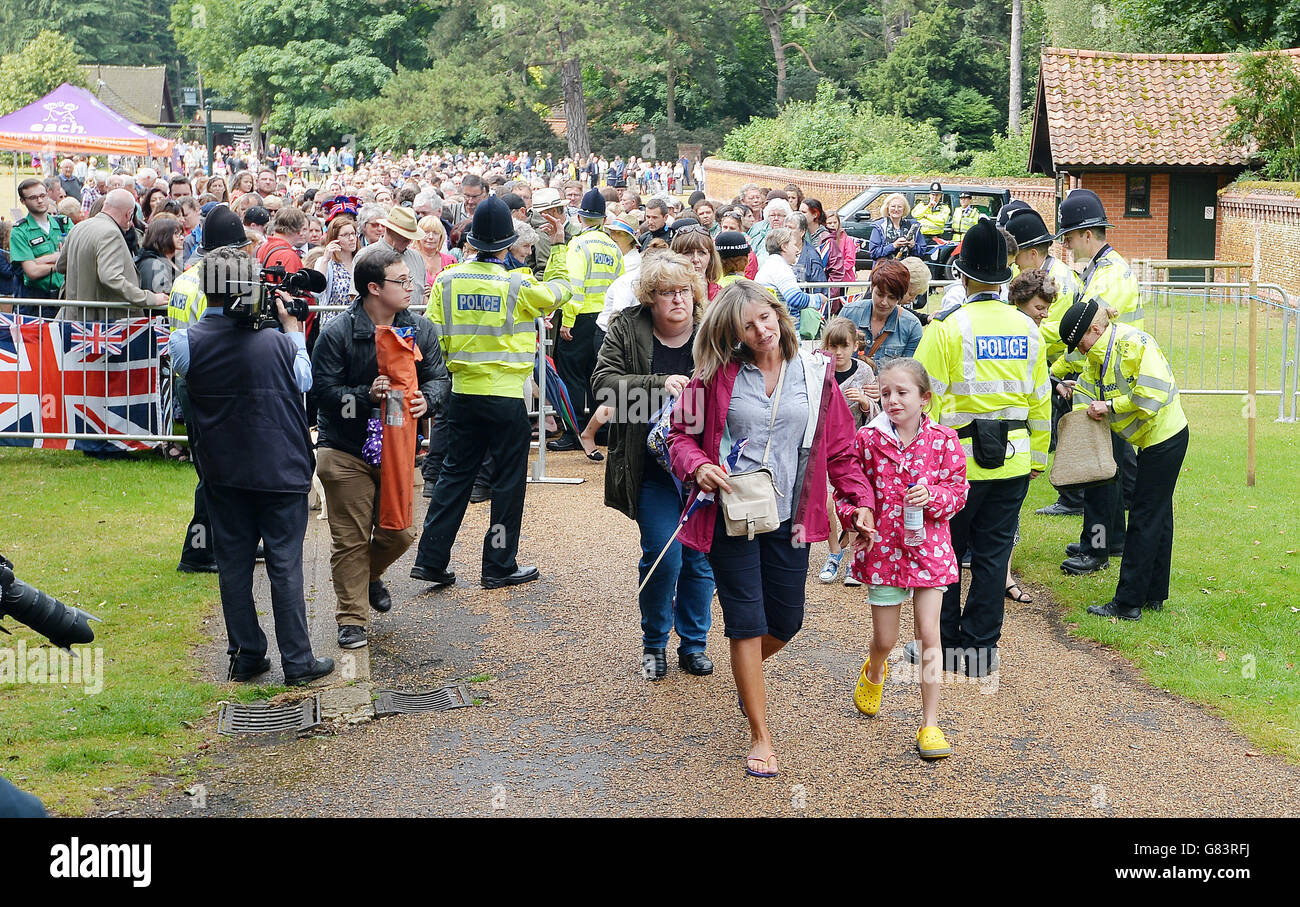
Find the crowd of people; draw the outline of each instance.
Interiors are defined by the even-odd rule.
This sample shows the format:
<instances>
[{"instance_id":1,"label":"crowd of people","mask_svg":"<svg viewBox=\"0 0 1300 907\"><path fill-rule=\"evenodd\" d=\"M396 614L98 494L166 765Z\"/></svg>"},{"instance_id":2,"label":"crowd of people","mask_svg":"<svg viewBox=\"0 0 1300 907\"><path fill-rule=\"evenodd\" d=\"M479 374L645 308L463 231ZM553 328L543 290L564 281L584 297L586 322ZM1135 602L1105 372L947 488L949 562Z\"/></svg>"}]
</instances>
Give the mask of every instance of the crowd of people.
<instances>
[{"instance_id":1,"label":"crowd of people","mask_svg":"<svg viewBox=\"0 0 1300 907\"><path fill-rule=\"evenodd\" d=\"M541 570L517 563L530 435L527 401L542 382L557 405L548 447L605 461L605 502L638 524L642 671L649 681L666 676L671 632L683 672L710 675L711 600L718 596L741 710L751 727L747 774L774 778L780 763L768 726L763 665L801 630L812 545L828 545L819 581L866 587L874 633L852 699L865 716L879 713L902 604L911 601L916 635L903 654L922 669L919 756L936 760L952 753L937 712L943 671L984 679L998 671L1005 600L1031 601L1009 572L1028 484L1044 472L1058 421L1074 409L1110 426L1116 473L1083 489L1066 489L1048 514L1084 514L1083 531L1062 565L1067 574L1092 573L1123 554L1116 595L1090 613L1135 621L1168 598L1173 491L1189 434L1172 374L1154 339L1142 331L1141 299L1129 268L1106 240L1106 213L1094 193L1076 189L1062 202L1057 233L1025 202L1007 204L994 219L926 200L886 197L868 245L869 274L857 271L859 248L821 201L798 189L747 186L727 201L685 191L701 173L691 160L665 167L620 159L552 162L549 155L376 154L362 160L333 149L254 160L244 151L222 148L211 176L186 157L187 173L77 171L79 161L60 161L58 175L19 186L28 214L9 234L24 298L117 301L146 308L167 305L179 405L200 477L179 569L220 574L233 680L251 680L270 668L250 589L259 539L272 577L276 632L288 682L306 682L333 670L311 652L302 615L301 543L313 470L327 500L340 647L366 646L370 615L393 608L383 573L419 539L411 576L442 587L457 582L450 555L469 503L492 501L479 582L491 589L535 581ZM280 331L240 332L236 294L220 273L319 271L318 310L299 320L278 302ZM954 243L954 282L929 318L930 272L921 257L931 243ZM267 424L287 452L275 469L251 474L245 456ZM413 490L419 458L428 512L416 527ZM1077 271L1052 254L1058 239L1073 256ZM32 303L29 312L56 317L59 304ZM256 334L256 356L237 344Z\"/></svg>"}]
</instances>

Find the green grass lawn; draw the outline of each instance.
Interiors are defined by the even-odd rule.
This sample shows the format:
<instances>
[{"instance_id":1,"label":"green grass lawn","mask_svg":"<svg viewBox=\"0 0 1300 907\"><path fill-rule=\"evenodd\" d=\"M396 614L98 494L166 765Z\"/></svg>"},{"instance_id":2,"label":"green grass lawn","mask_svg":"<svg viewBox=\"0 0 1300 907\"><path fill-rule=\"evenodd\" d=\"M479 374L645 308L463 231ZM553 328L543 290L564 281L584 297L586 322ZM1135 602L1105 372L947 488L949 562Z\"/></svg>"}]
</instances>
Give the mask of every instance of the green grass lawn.
<instances>
[{"instance_id":1,"label":"green grass lawn","mask_svg":"<svg viewBox=\"0 0 1300 907\"><path fill-rule=\"evenodd\" d=\"M1225 717L1260 748L1300 763L1300 487L1295 466L1300 460L1300 424L1277 424L1270 415L1259 419L1257 485L1249 489L1245 483L1246 424L1237 398L1183 397L1183 405L1191 424L1191 444L1175 496L1175 533L1171 597L1162 613L1145 612L1141 622L1111 622L1086 614L1087 605L1108 602L1118 579L1118 563L1096 576L1068 578L1059 571L1065 544L1078 539L1081 517L1041 517L1031 512L1054 499L1054 490L1044 480L1034 481L1021 522L1021 545L1016 549L1013 566L1018 575L1049 587L1075 634L1112 646L1135 662L1152 684L1198 701Z\"/></svg>"},{"instance_id":2,"label":"green grass lawn","mask_svg":"<svg viewBox=\"0 0 1300 907\"><path fill-rule=\"evenodd\" d=\"M202 737L186 725L200 720L227 689L196 681L196 661L191 653L201 639L201 620L212 613L219 599L215 575L180 574L175 571L182 535L190 515L195 477L193 468L161 461L96 461L76 452L0 449L0 520L0 550L15 562L18 577L68 603L100 616L94 645L103 647L103 689L91 696L83 685L6 684L0 687L0 772L62 814L84 812L109 786L119 790L158 770L184 773L187 765L176 761L195 751ZM3 622L16 636L0 638L0 647L40 646L39 638L9 618Z\"/></svg>"}]
</instances>

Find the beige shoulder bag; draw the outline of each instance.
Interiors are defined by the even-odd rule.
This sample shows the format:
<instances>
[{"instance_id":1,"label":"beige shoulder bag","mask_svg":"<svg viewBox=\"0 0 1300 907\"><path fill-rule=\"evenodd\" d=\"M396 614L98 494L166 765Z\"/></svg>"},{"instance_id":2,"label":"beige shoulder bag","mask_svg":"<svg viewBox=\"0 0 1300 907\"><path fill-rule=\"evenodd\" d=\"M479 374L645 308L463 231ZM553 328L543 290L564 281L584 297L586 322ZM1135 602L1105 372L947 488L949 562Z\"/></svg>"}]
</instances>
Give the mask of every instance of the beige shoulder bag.
<instances>
[{"instance_id":1,"label":"beige shoulder bag","mask_svg":"<svg viewBox=\"0 0 1300 907\"><path fill-rule=\"evenodd\" d=\"M786 371L786 363L782 362L775 393L767 443L759 468L731 474L726 479L732 491L719 491L719 499L728 536L744 536L752 540L756 534L773 531L780 526L773 472L766 466Z\"/></svg>"}]
</instances>

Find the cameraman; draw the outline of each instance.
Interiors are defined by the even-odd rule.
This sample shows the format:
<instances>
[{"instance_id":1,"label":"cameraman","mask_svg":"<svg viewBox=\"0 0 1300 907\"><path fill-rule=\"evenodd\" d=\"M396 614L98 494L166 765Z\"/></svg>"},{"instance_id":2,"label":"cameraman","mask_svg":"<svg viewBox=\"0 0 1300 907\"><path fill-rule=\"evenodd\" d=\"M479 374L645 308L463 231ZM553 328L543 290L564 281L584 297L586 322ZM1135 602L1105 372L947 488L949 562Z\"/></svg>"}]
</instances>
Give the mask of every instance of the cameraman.
<instances>
[{"instance_id":1,"label":"cameraman","mask_svg":"<svg viewBox=\"0 0 1300 907\"><path fill-rule=\"evenodd\" d=\"M380 528L381 468L367 463L362 457L370 411L385 399L392 385L391 376L379 373L375 326L389 325L397 329L412 328L419 357L414 365L419 388L408 393L409 416L416 421L441 409L450 394L450 381L433 323L408 311L413 296L411 275L402 255L394 249L373 245L372 251L356 263L354 278L361 297L323 329L313 352L313 383L319 406L318 474L325 488L332 542L331 569L337 602L338 644L342 649L358 648L367 644L367 604L380 614L390 611L393 602L382 580L384 572L417 538L413 522L405 529ZM387 480L404 483L408 492L413 484L414 456L408 468Z\"/></svg>"},{"instance_id":2,"label":"cameraman","mask_svg":"<svg viewBox=\"0 0 1300 907\"><path fill-rule=\"evenodd\" d=\"M334 661L314 658L308 636L302 574L302 553L308 514L307 498L314 466L303 400L313 381L300 322L289 314L283 303L290 298L277 290L276 309L282 330L253 330L224 311L258 283L259 267L245 251L227 247L206 254L201 268L208 307L195 325L171 334L169 349L174 368L187 380L192 432L199 440L196 450L203 470L231 660L229 680L247 681L270 670L266 636L259 626L251 587L258 539L264 540L276 632L286 684L300 685L333 672Z\"/></svg>"}]
</instances>

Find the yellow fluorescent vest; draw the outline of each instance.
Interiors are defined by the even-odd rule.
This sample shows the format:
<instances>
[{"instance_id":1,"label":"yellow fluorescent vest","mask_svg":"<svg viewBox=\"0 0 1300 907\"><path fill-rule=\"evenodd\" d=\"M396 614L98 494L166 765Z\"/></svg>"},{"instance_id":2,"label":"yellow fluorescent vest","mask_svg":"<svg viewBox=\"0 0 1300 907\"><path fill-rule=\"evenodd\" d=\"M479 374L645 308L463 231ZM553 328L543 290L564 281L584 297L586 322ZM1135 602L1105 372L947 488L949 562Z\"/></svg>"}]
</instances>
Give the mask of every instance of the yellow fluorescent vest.
<instances>
[{"instance_id":1,"label":"yellow fluorescent vest","mask_svg":"<svg viewBox=\"0 0 1300 907\"><path fill-rule=\"evenodd\" d=\"M598 227L587 229L569 244L566 264L573 297L564 305L562 325L571 329L578 315L603 312L605 294L610 284L624 272L623 256L616 242Z\"/></svg>"},{"instance_id":2,"label":"yellow fluorescent vest","mask_svg":"<svg viewBox=\"0 0 1300 907\"><path fill-rule=\"evenodd\" d=\"M930 374L933 392L928 412L942 424L958 430L975 419L1001 419L1027 422L1028 430L1019 427L1010 431L1007 443L1013 454L997 469L984 469L974 461L971 439L961 438L967 457L968 479L972 481L1012 478L1046 468L1050 438L1050 386L1043 342L1036 326L1017 309L995 298L973 300L931 321L914 355Z\"/></svg>"},{"instance_id":3,"label":"yellow fluorescent vest","mask_svg":"<svg viewBox=\"0 0 1300 907\"><path fill-rule=\"evenodd\" d=\"M945 203L941 203L937 208L931 209L928 199L917 203L912 210L911 215L920 223L922 235L931 236L941 235L947 226L951 213L951 207Z\"/></svg>"},{"instance_id":4,"label":"yellow fluorescent vest","mask_svg":"<svg viewBox=\"0 0 1300 907\"><path fill-rule=\"evenodd\" d=\"M952 214L953 241L960 241L966 232L978 222L982 213L972 205L968 208L959 208Z\"/></svg>"},{"instance_id":5,"label":"yellow fluorescent vest","mask_svg":"<svg viewBox=\"0 0 1300 907\"><path fill-rule=\"evenodd\" d=\"M170 327L175 330L197 322L206 308L206 297L202 290L201 261L196 263L176 278L171 289L167 308Z\"/></svg>"},{"instance_id":6,"label":"yellow fluorescent vest","mask_svg":"<svg viewBox=\"0 0 1300 907\"><path fill-rule=\"evenodd\" d=\"M525 377L534 368L537 333L534 319L548 315L570 298L570 292L564 269L564 248L551 255L541 281L536 280L526 268L508 271L497 262L471 261L448 268L439 275L432 293L427 315L438 329L439 339L455 393L521 398Z\"/></svg>"},{"instance_id":7,"label":"yellow fluorescent vest","mask_svg":"<svg viewBox=\"0 0 1300 907\"><path fill-rule=\"evenodd\" d=\"M1077 379L1073 403L1075 409L1085 408L1094 400L1109 401L1112 411L1109 417L1111 429L1139 449L1168 440L1187 426L1188 422L1182 409L1176 382L1166 359L1153 338L1145 332L1124 324L1110 324L1084 357L1084 369ZM1063 372L1068 368L1061 359L1052 369L1053 373Z\"/></svg>"},{"instance_id":8,"label":"yellow fluorescent vest","mask_svg":"<svg viewBox=\"0 0 1300 907\"><path fill-rule=\"evenodd\" d=\"M1046 356L1049 364L1055 362L1065 351L1065 346L1060 337L1060 323L1066 311L1080 299L1081 288L1077 277L1071 269L1053 256L1049 256L1044 263L1044 268L1057 284L1057 295L1041 325L1041 331L1046 347Z\"/></svg>"}]
</instances>

